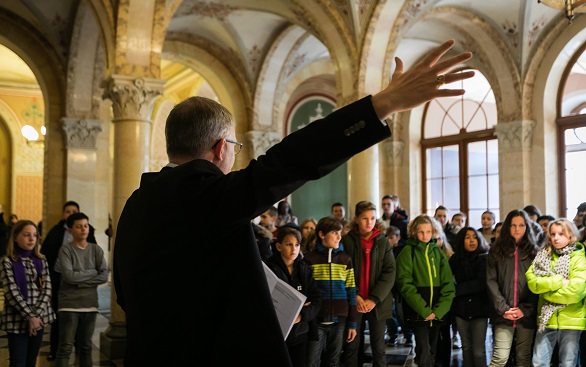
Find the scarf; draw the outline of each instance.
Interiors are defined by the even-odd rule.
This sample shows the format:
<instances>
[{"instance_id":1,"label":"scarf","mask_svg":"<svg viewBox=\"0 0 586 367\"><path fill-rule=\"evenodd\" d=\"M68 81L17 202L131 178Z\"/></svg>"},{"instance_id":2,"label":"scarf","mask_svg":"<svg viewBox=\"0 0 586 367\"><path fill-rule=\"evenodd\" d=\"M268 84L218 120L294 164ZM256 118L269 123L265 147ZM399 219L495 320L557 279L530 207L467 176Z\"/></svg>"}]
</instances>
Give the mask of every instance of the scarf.
<instances>
[{"instance_id":1,"label":"scarf","mask_svg":"<svg viewBox=\"0 0 586 367\"><path fill-rule=\"evenodd\" d=\"M533 267L534 273L538 276L551 276L557 274L562 275L564 279L568 279L570 271L570 256L576 245L575 244L568 245L560 249L555 248L553 249L559 256L558 260L555 264L552 272L551 265L552 256L548 254L545 248L541 249L537 254L534 260ZM558 304L552 303L546 300L543 304L541 310L541 314L539 318L539 325L538 332L544 331L547 323L555 311L567 306L567 304Z\"/></svg>"},{"instance_id":2,"label":"scarf","mask_svg":"<svg viewBox=\"0 0 586 367\"><path fill-rule=\"evenodd\" d=\"M27 279L24 265L23 260L25 258L31 258L34 264L37 273L37 277L41 276L43 267L42 260L32 253L32 250L24 250L19 247L17 249L17 259L12 261L14 272L14 276L16 284L19 290L25 301L28 301L28 294Z\"/></svg>"}]
</instances>

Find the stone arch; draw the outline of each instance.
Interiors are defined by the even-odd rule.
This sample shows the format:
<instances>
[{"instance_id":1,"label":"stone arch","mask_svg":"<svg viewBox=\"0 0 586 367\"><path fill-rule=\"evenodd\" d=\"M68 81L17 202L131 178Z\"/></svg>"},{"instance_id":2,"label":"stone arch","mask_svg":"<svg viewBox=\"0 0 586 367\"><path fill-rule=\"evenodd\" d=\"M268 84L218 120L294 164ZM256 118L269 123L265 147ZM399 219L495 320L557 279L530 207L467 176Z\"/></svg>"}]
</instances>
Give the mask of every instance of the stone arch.
<instances>
[{"instance_id":1,"label":"stone arch","mask_svg":"<svg viewBox=\"0 0 586 367\"><path fill-rule=\"evenodd\" d=\"M558 177L560 170L557 150L558 146L556 118L561 107L560 90L564 71L575 54L586 42L586 17L577 17L570 27L566 18L560 17L550 30L542 32L543 37L538 40L535 46L536 51L529 60L523 88L524 93L523 98L524 110L528 111L529 118L538 122L533 135L534 144L533 165L536 169L536 174L543 179L545 184L532 186L532 195L536 196L535 202L544 202L548 212L561 214L564 208L560 208Z\"/></svg>"},{"instance_id":2,"label":"stone arch","mask_svg":"<svg viewBox=\"0 0 586 367\"><path fill-rule=\"evenodd\" d=\"M219 102L231 111L234 116L236 123L236 133L238 141L244 141L244 133L248 132L249 120L249 116L247 107L249 101L245 101L247 94L244 87L239 84L237 79L231 74L230 70L223 65L222 62L203 49L199 47L186 43L178 41L167 41L163 50L163 57L183 64L193 69L203 76L213 88L219 98ZM235 169L243 167L247 164L251 157L243 152L236 157ZM233 91L242 91L242 93L237 93Z\"/></svg>"},{"instance_id":3,"label":"stone arch","mask_svg":"<svg viewBox=\"0 0 586 367\"><path fill-rule=\"evenodd\" d=\"M40 86L43 96L45 108L45 125L47 129L44 158L43 203L44 223L54 223L60 220L62 205L65 200L65 187L60 184L65 172L64 136L61 127L60 119L65 115L65 68L59 54L42 35L36 32L34 26L15 15L0 11L0 22L3 26L0 30L0 42L8 47L20 57L32 70Z\"/></svg>"}]
</instances>

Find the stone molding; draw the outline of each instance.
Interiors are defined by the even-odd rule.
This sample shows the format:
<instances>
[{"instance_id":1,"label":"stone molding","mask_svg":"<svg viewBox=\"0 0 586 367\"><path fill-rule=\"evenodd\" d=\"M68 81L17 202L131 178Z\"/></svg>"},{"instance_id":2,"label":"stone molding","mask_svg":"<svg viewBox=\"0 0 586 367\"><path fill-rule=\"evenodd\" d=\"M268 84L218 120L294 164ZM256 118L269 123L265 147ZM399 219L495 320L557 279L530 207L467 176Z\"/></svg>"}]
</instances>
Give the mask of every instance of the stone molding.
<instances>
[{"instance_id":1,"label":"stone molding","mask_svg":"<svg viewBox=\"0 0 586 367\"><path fill-rule=\"evenodd\" d=\"M532 146L532 138L536 123L535 121L527 120L521 120L519 121L513 121L501 123L498 123L495 128L495 133L498 137L499 151L520 151L531 150Z\"/></svg>"},{"instance_id":2,"label":"stone molding","mask_svg":"<svg viewBox=\"0 0 586 367\"><path fill-rule=\"evenodd\" d=\"M253 131L245 132L245 136L250 144L251 148L251 156L254 158L258 158L260 155L265 154L268 149L277 143L281 140L279 134L274 132Z\"/></svg>"},{"instance_id":3,"label":"stone molding","mask_svg":"<svg viewBox=\"0 0 586 367\"><path fill-rule=\"evenodd\" d=\"M401 141L388 140L383 143L383 148L387 158L387 161L391 167L401 167L403 164L403 154L405 147L405 143Z\"/></svg>"},{"instance_id":4,"label":"stone molding","mask_svg":"<svg viewBox=\"0 0 586 367\"><path fill-rule=\"evenodd\" d=\"M102 120L82 119L65 117L61 119L66 136L66 148L69 149L73 148L86 149L96 149L97 134L102 131Z\"/></svg>"},{"instance_id":5,"label":"stone molding","mask_svg":"<svg viewBox=\"0 0 586 367\"><path fill-rule=\"evenodd\" d=\"M105 91L103 97L111 100L114 113L114 121L127 119L136 120L150 121L152 112L154 99L163 93L164 80L148 78L136 78L131 76L119 75L114 75L104 82Z\"/></svg>"}]
</instances>

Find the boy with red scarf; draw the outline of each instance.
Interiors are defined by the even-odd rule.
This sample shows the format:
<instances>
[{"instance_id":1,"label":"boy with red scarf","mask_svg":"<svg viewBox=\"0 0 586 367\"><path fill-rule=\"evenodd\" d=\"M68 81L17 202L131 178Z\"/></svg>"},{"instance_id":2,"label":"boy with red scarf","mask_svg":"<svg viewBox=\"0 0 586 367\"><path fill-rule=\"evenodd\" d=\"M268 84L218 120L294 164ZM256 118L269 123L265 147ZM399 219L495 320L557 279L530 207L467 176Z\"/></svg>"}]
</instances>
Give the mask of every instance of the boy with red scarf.
<instances>
[{"instance_id":1,"label":"boy with red scarf","mask_svg":"<svg viewBox=\"0 0 586 367\"><path fill-rule=\"evenodd\" d=\"M368 321L370 341L373 357L373 367L385 367L387 363L384 338L386 331L386 320L392 317L392 305L393 299L391 291L395 281L396 271L394 255L385 235L377 226L376 206L372 203L367 201L361 201L356 204L352 230L341 239L354 264L357 289L357 309L362 320L358 325L357 333L360 337L345 345L344 352L345 366L350 367L358 366L365 362L364 357L359 355L364 349L364 330L365 322Z\"/></svg>"}]
</instances>

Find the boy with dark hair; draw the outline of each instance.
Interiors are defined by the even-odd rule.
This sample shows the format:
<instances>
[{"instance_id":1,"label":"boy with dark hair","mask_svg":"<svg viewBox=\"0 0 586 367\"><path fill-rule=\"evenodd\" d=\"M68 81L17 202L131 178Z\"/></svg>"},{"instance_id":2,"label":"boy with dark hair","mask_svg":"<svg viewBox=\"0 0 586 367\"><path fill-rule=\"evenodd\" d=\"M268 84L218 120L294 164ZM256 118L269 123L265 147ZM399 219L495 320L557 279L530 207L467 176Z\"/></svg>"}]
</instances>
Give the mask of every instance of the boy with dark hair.
<instances>
[{"instance_id":1,"label":"boy with dark hair","mask_svg":"<svg viewBox=\"0 0 586 367\"><path fill-rule=\"evenodd\" d=\"M345 209L344 205L340 202L336 202L332 204L331 209L331 215L341 220L345 220Z\"/></svg>"},{"instance_id":2,"label":"boy with dark hair","mask_svg":"<svg viewBox=\"0 0 586 367\"><path fill-rule=\"evenodd\" d=\"M57 319L51 324L50 339L50 347L47 359L50 361L55 361L59 342L59 316L57 312L59 308L58 296L61 282L61 274L55 270L55 266L61 246L72 241L72 235L68 232L66 221L69 216L80 211L80 207L78 203L74 201L68 201L63 204L62 219L56 225L51 228L44 240L42 240L41 253L46 256L49 268L52 286L52 292L53 296L51 299L52 307L57 314ZM87 241L93 243L97 243L94 234L94 228L90 224Z\"/></svg>"},{"instance_id":3,"label":"boy with dark hair","mask_svg":"<svg viewBox=\"0 0 586 367\"><path fill-rule=\"evenodd\" d=\"M56 367L69 367L69 360L74 344L80 367L92 367L92 339L99 305L97 289L98 285L106 283L108 279L108 267L104 255L104 251L97 244L88 242L89 228L89 218L83 213L74 213L69 215L66 222L72 241L65 244L60 248L55 268L61 275L61 284L58 296L59 300L59 307L58 311L60 327Z\"/></svg>"},{"instance_id":4,"label":"boy with dark hair","mask_svg":"<svg viewBox=\"0 0 586 367\"><path fill-rule=\"evenodd\" d=\"M306 254L304 260L311 266L316 283L321 292L322 298L322 306L317 317L318 327L318 340L309 342L308 361L310 366L317 367L321 366L321 359L322 351L325 351L326 365L330 366L339 365L340 358L344 341L349 342L353 341L356 336L357 321L358 315L356 308L356 287L352 259L344 250L343 246L340 242L342 235L342 224L339 219L330 216L322 218L317 224L315 232L317 236L314 250ZM347 324L348 332L344 339L344 331Z\"/></svg>"}]
</instances>

